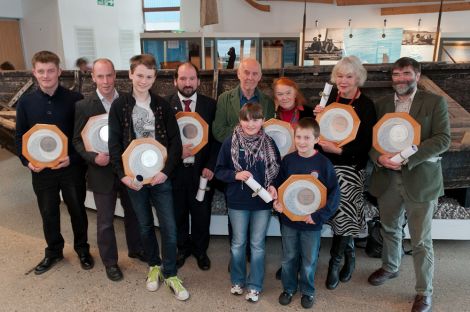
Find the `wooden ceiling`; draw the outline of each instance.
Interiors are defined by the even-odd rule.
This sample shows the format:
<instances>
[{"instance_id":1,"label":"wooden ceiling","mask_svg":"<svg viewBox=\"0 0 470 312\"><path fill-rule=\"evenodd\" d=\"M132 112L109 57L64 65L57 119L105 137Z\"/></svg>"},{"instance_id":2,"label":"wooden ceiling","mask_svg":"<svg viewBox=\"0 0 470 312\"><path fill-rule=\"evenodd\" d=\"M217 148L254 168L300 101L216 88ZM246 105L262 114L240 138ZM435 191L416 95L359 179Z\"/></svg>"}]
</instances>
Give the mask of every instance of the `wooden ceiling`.
<instances>
[{"instance_id":1,"label":"wooden ceiling","mask_svg":"<svg viewBox=\"0 0 470 312\"><path fill-rule=\"evenodd\" d=\"M430 4L423 5L389 6L381 8L381 16L408 14L433 13L439 12L440 5L440 1L432 0L263 0L263 2L296 2L303 3L305 2L310 3L335 4L338 6L369 5L380 5L382 4L387 5L417 3L421 3L425 2ZM443 12L460 11L470 10L470 2L458 0L443 0ZM244 0L256 9L266 12L270 12L270 5L258 3L258 0Z\"/></svg>"}]
</instances>

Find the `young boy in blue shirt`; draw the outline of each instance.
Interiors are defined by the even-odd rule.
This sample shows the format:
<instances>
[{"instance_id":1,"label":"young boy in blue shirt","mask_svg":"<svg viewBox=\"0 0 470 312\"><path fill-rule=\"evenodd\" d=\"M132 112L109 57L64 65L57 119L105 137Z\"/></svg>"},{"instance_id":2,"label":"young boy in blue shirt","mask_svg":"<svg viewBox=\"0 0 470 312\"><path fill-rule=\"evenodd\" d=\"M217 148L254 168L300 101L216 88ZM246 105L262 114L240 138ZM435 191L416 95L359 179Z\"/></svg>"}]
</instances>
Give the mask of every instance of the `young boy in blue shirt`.
<instances>
[{"instance_id":1,"label":"young boy in blue shirt","mask_svg":"<svg viewBox=\"0 0 470 312\"><path fill-rule=\"evenodd\" d=\"M314 279L320 245L322 225L334 214L339 204L340 198L338 183L332 163L324 156L314 149L315 145L319 140L320 131L318 123L312 118L302 118L298 123L295 132L295 143L297 150L282 159L279 183L283 183L291 174L310 174L316 177L327 189L327 201L326 206L305 217L303 221L291 221L286 215L282 213L284 208L281 202L275 200L274 209L280 213L283 253L281 281L284 289L279 298L279 304L288 305L299 287L301 294L301 304L304 309L313 307L315 292Z\"/></svg>"}]
</instances>

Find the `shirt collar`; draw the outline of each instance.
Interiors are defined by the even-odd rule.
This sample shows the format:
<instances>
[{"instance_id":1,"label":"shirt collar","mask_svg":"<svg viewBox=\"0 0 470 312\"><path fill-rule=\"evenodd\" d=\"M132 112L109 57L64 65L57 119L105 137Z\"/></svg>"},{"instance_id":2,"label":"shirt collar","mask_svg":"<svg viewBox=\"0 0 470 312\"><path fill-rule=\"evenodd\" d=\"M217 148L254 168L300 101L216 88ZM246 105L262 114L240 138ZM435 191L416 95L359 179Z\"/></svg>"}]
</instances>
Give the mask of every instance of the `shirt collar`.
<instances>
[{"instance_id":1,"label":"shirt collar","mask_svg":"<svg viewBox=\"0 0 470 312\"><path fill-rule=\"evenodd\" d=\"M410 103L412 103L417 91L417 88L415 88L411 95L404 101L410 101ZM394 98L395 104L397 101L401 101L398 97L396 91L394 94Z\"/></svg>"},{"instance_id":2,"label":"shirt collar","mask_svg":"<svg viewBox=\"0 0 470 312\"><path fill-rule=\"evenodd\" d=\"M197 101L197 92L195 92L192 96L188 98L184 96L178 91L177 93L180 101L180 103L184 103L181 101L189 99L193 102L191 103L196 103Z\"/></svg>"},{"instance_id":3,"label":"shirt collar","mask_svg":"<svg viewBox=\"0 0 470 312\"><path fill-rule=\"evenodd\" d=\"M241 86L239 89L240 100L241 104L245 104L249 102L259 102L259 92L258 88L256 88L253 96L249 99L245 97L242 91Z\"/></svg>"},{"instance_id":4,"label":"shirt collar","mask_svg":"<svg viewBox=\"0 0 470 312\"><path fill-rule=\"evenodd\" d=\"M96 89L97 96L98 96L101 101L102 102L106 101L107 103L107 99L102 95L98 89ZM112 99L111 103L116 99L120 96L119 95L116 89L114 89L113 100Z\"/></svg>"}]
</instances>

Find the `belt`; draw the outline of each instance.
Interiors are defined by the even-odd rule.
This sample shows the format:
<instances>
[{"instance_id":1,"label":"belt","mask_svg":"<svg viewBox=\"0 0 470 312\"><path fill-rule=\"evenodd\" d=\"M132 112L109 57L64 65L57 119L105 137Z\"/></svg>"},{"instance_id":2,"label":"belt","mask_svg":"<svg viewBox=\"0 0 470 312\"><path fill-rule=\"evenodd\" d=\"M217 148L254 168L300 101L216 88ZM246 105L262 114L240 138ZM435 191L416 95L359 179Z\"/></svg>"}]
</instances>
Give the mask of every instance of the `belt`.
<instances>
[{"instance_id":1,"label":"belt","mask_svg":"<svg viewBox=\"0 0 470 312\"><path fill-rule=\"evenodd\" d=\"M183 163L183 166L186 168L195 166L194 165L194 163Z\"/></svg>"}]
</instances>

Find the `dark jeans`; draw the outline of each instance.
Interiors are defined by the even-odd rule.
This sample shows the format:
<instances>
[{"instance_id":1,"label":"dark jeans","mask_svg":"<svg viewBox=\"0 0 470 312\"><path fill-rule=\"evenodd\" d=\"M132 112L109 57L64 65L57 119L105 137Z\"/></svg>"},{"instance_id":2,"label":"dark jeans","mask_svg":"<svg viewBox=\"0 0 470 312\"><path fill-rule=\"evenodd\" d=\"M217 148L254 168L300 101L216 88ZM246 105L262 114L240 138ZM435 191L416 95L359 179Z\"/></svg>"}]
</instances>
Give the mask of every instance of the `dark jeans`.
<instances>
[{"instance_id":1,"label":"dark jeans","mask_svg":"<svg viewBox=\"0 0 470 312\"><path fill-rule=\"evenodd\" d=\"M129 253L136 253L143 250L137 218L130 202L126 187L119 181L115 181L113 190L109 193L101 193L93 192L94 200L97 210L97 240L100 256L104 265L107 266L116 265L118 261L118 253L114 225L113 223L117 197L119 192L121 205L124 211L124 221L126 240Z\"/></svg>"},{"instance_id":2,"label":"dark jeans","mask_svg":"<svg viewBox=\"0 0 470 312\"><path fill-rule=\"evenodd\" d=\"M148 184L143 186L141 190L135 191L128 188L128 193L139 223L142 242L149 266L163 265L163 274L165 278L176 276L177 272L176 263L176 228L173 203L172 185L170 179L163 183L153 186ZM162 244L162 257L160 257L159 247L155 232L152 204L155 208L157 217L159 222Z\"/></svg>"},{"instance_id":3,"label":"dark jeans","mask_svg":"<svg viewBox=\"0 0 470 312\"><path fill-rule=\"evenodd\" d=\"M303 231L283 225L281 228L282 236L283 257L282 264L282 282L284 291L293 294L300 288L300 292L305 295L314 296L315 292L314 281L316 270L321 237L321 231Z\"/></svg>"},{"instance_id":4,"label":"dark jeans","mask_svg":"<svg viewBox=\"0 0 470 312\"><path fill-rule=\"evenodd\" d=\"M211 205L214 192L212 186L205 194L203 202L200 202L195 199L199 184L194 185L195 179L192 179L194 167L181 167L179 172L185 174L174 178L178 180L178 189L173 184L173 195L177 232L177 245L179 253L194 254L196 257L206 253L209 245L210 235ZM189 233L191 228L191 236Z\"/></svg>"},{"instance_id":5,"label":"dark jeans","mask_svg":"<svg viewBox=\"0 0 470 312\"><path fill-rule=\"evenodd\" d=\"M32 173L32 185L37 198L38 206L42 217L44 234L47 245L45 252L45 257L52 257L62 255L64 246L64 240L60 230L60 191L70 216L74 237L74 250L79 254L89 252L89 246L87 242L87 234L88 222L84 204L86 192L85 177L86 167L81 165L70 165L68 167L56 170L52 170L46 169L38 173Z\"/></svg>"}]
</instances>

